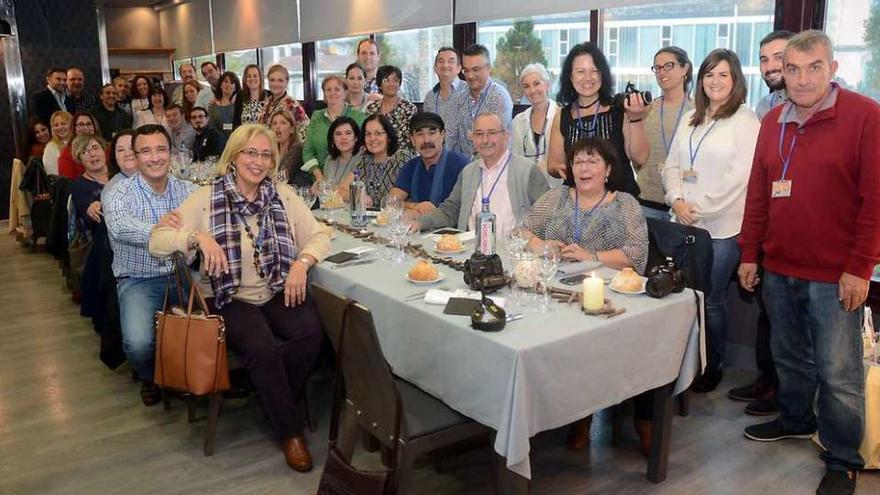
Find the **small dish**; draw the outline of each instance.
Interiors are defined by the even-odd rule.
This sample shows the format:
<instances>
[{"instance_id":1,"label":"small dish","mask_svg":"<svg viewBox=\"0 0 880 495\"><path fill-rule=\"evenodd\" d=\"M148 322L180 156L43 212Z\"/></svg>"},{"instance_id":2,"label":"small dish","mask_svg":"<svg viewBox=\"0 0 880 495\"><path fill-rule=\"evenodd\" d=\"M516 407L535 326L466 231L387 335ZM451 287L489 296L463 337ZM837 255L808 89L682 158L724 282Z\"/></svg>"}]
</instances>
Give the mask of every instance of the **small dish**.
<instances>
[{"instance_id":1,"label":"small dish","mask_svg":"<svg viewBox=\"0 0 880 495\"><path fill-rule=\"evenodd\" d=\"M410 282L417 285L428 285L436 283L441 281L445 279L445 275L442 273L438 273L438 277L436 279L428 281L411 279L407 273L406 280Z\"/></svg>"},{"instance_id":2,"label":"small dish","mask_svg":"<svg viewBox=\"0 0 880 495\"><path fill-rule=\"evenodd\" d=\"M647 279L644 277L640 277L641 281L641 286L640 290L634 291L628 291L620 289L615 287L615 278L617 277L613 278L608 286L610 290L622 294L632 295L643 294L645 293L645 286Z\"/></svg>"}]
</instances>

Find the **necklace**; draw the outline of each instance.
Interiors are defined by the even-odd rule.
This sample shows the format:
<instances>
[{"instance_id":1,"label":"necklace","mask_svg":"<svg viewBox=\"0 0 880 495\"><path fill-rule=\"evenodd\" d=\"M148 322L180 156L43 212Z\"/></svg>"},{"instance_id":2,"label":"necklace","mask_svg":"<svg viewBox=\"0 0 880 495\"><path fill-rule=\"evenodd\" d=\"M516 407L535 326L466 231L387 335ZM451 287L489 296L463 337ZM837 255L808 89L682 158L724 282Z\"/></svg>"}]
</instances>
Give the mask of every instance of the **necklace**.
<instances>
[{"instance_id":1,"label":"necklace","mask_svg":"<svg viewBox=\"0 0 880 495\"><path fill-rule=\"evenodd\" d=\"M598 96L595 100L586 105L580 105L580 102L577 103L578 107L582 109L587 109L591 107L596 104L599 100Z\"/></svg>"}]
</instances>

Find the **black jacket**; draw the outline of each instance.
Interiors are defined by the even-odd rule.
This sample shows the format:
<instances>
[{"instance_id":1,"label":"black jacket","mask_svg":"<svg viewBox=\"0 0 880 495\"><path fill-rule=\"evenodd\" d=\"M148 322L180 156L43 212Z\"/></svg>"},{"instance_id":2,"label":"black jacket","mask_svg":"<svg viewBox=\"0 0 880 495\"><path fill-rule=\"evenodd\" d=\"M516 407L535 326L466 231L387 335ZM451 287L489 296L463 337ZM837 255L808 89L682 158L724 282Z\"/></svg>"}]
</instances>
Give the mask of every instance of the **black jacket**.
<instances>
[{"instance_id":1,"label":"black jacket","mask_svg":"<svg viewBox=\"0 0 880 495\"><path fill-rule=\"evenodd\" d=\"M33 103L34 114L42 121L51 127L50 118L53 113L57 111L62 110L54 96L48 88L34 94ZM65 95L64 100L66 105L67 100Z\"/></svg>"},{"instance_id":2,"label":"black jacket","mask_svg":"<svg viewBox=\"0 0 880 495\"><path fill-rule=\"evenodd\" d=\"M193 149L193 161L203 161L208 157L221 155L225 147L227 139L225 135L210 124L200 133L197 132Z\"/></svg>"}]
</instances>

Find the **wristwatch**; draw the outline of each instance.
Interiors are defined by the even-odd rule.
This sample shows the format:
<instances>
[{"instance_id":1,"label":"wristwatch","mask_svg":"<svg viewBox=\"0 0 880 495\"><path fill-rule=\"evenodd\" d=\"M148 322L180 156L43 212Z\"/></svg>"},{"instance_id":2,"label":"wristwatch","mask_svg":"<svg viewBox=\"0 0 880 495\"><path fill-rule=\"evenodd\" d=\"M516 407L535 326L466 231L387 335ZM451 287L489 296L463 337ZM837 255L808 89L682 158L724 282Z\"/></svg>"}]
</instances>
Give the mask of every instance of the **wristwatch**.
<instances>
[{"instance_id":1,"label":"wristwatch","mask_svg":"<svg viewBox=\"0 0 880 495\"><path fill-rule=\"evenodd\" d=\"M196 237L199 233L199 231L195 230L190 232L187 238L187 242L189 246L190 246L192 250L199 250L200 244Z\"/></svg>"},{"instance_id":2,"label":"wristwatch","mask_svg":"<svg viewBox=\"0 0 880 495\"><path fill-rule=\"evenodd\" d=\"M299 257L297 261L301 262L305 267L307 271L310 267L312 263L311 260L305 257Z\"/></svg>"}]
</instances>

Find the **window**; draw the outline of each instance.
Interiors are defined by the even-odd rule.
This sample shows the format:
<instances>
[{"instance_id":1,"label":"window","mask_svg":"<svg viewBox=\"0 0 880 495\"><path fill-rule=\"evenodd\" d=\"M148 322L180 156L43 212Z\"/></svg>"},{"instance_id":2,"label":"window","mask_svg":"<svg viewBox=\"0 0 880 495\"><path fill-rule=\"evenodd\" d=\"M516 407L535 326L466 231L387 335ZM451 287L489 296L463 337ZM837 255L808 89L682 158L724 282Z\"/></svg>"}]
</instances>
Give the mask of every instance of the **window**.
<instances>
[{"instance_id":1,"label":"window","mask_svg":"<svg viewBox=\"0 0 880 495\"><path fill-rule=\"evenodd\" d=\"M321 88L321 83L325 75L334 74L344 75L345 69L348 65L356 61L357 57L357 44L360 40L369 37L365 35L359 36L317 41L316 46L317 88L317 98L322 100L323 94ZM383 63L382 58L379 63Z\"/></svg>"},{"instance_id":2,"label":"window","mask_svg":"<svg viewBox=\"0 0 880 495\"><path fill-rule=\"evenodd\" d=\"M422 101L426 93L436 84L437 80L433 70L434 60L437 51L440 47L453 45L452 26L447 26L435 27L377 34L375 38L379 46L380 56L380 65L394 65L400 68L403 76L401 90L402 96L411 101Z\"/></svg>"},{"instance_id":3,"label":"window","mask_svg":"<svg viewBox=\"0 0 880 495\"><path fill-rule=\"evenodd\" d=\"M253 49L246 50L227 52L225 54L225 70L234 72L240 78L242 77L246 66L252 64L257 64L257 50Z\"/></svg>"},{"instance_id":4,"label":"window","mask_svg":"<svg viewBox=\"0 0 880 495\"><path fill-rule=\"evenodd\" d=\"M880 101L880 1L874 0L829 0L827 4L825 30L834 44L834 56L839 66L835 79L842 85Z\"/></svg>"},{"instance_id":5,"label":"window","mask_svg":"<svg viewBox=\"0 0 880 495\"><path fill-rule=\"evenodd\" d=\"M660 92L650 68L654 55L659 48L671 45L677 46L688 52L696 72L705 56L713 49L722 47L736 50L741 59L749 90L749 104L754 107L763 95L768 91L762 80L758 64L758 45L761 38L773 29L775 0L673 0L668 2L634 7L622 7L602 10L604 28L603 49L611 65L618 91L622 90L627 81L632 81L639 90L650 90L656 97Z\"/></svg>"},{"instance_id":6,"label":"window","mask_svg":"<svg viewBox=\"0 0 880 495\"><path fill-rule=\"evenodd\" d=\"M201 65L206 62L212 62L216 64L216 60L217 58L215 54L211 54L193 58L193 63L195 68L196 76L197 80L201 81L205 81L205 80L201 73Z\"/></svg>"},{"instance_id":7,"label":"window","mask_svg":"<svg viewBox=\"0 0 880 495\"><path fill-rule=\"evenodd\" d=\"M295 43L266 47L260 49L260 55L264 77L269 68L273 65L279 64L287 68L289 76L288 90L288 94L293 97L301 100L304 98L303 75L302 53L301 44Z\"/></svg>"},{"instance_id":8,"label":"window","mask_svg":"<svg viewBox=\"0 0 880 495\"><path fill-rule=\"evenodd\" d=\"M589 40L589 11L548 15L521 19L510 19L480 22L477 29L477 42L487 47L490 53L493 77L503 83L510 93L514 103L529 103L522 93L518 74L525 65L538 62L546 66L551 78L551 97L554 97L558 87L558 79L564 59L572 46Z\"/></svg>"},{"instance_id":9,"label":"window","mask_svg":"<svg viewBox=\"0 0 880 495\"><path fill-rule=\"evenodd\" d=\"M173 60L172 65L173 74L172 75L173 80L180 80L180 75L179 70L180 66L186 63L191 63L192 58L185 58Z\"/></svg>"}]
</instances>

